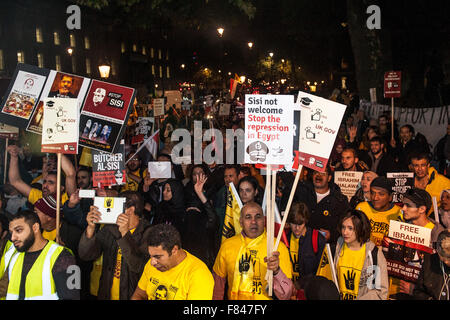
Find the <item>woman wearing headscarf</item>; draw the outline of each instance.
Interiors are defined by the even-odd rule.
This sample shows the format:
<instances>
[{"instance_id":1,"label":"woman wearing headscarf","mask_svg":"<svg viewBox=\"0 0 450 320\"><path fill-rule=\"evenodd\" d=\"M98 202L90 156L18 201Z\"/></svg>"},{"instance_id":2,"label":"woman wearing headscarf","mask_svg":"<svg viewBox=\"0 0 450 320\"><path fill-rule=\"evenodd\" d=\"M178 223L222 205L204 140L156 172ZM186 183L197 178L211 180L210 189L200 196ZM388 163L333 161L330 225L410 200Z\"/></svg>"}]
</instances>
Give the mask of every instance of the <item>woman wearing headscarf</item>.
<instances>
[{"instance_id":1,"label":"woman wearing headscarf","mask_svg":"<svg viewBox=\"0 0 450 320\"><path fill-rule=\"evenodd\" d=\"M446 228L450 228L450 189L447 189L442 191L440 199L440 208L438 209L439 213L439 216L441 224Z\"/></svg>"},{"instance_id":2,"label":"woman wearing headscarf","mask_svg":"<svg viewBox=\"0 0 450 320\"><path fill-rule=\"evenodd\" d=\"M350 206L353 210L360 202L370 201L371 200L370 191L370 187L371 181L377 177L379 176L374 172L372 171L365 171L362 176L360 184L361 184L361 187L357 189L355 195L351 198L350 202Z\"/></svg>"},{"instance_id":3,"label":"woman wearing headscarf","mask_svg":"<svg viewBox=\"0 0 450 320\"><path fill-rule=\"evenodd\" d=\"M155 216L152 222L153 225L164 223L174 225L179 231L182 229L183 223L185 203L184 200L184 189L182 184L179 180L173 179L167 179L163 186L163 198L162 202L157 205Z\"/></svg>"}]
</instances>

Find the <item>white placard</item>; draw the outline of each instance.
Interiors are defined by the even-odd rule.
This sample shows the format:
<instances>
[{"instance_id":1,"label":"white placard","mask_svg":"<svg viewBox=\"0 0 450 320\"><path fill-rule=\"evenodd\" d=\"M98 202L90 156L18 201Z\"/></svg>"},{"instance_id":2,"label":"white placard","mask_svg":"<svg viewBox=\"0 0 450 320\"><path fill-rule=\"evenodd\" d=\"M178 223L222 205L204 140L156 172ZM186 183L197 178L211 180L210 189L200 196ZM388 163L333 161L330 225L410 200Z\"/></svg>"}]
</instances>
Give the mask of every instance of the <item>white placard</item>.
<instances>
[{"instance_id":1,"label":"white placard","mask_svg":"<svg viewBox=\"0 0 450 320\"><path fill-rule=\"evenodd\" d=\"M294 95L245 95L245 163L280 164L288 163L292 161L293 137L294 133L293 120Z\"/></svg>"},{"instance_id":2,"label":"white placard","mask_svg":"<svg viewBox=\"0 0 450 320\"><path fill-rule=\"evenodd\" d=\"M389 232L388 236L395 239L402 240L428 247L430 247L431 243L431 229L415 225L394 220L390 220L389 228Z\"/></svg>"},{"instance_id":3,"label":"white placard","mask_svg":"<svg viewBox=\"0 0 450 320\"><path fill-rule=\"evenodd\" d=\"M117 218L120 214L124 212L124 205L126 201L126 198L120 197L94 197L94 206L96 206L101 214L101 220L97 223L104 224L116 224Z\"/></svg>"},{"instance_id":4,"label":"white placard","mask_svg":"<svg viewBox=\"0 0 450 320\"><path fill-rule=\"evenodd\" d=\"M79 192L79 197L82 198L94 198L96 194L95 190L84 189L80 189Z\"/></svg>"},{"instance_id":5,"label":"white placard","mask_svg":"<svg viewBox=\"0 0 450 320\"><path fill-rule=\"evenodd\" d=\"M334 181L340 188L342 193L347 196L349 201L355 195L357 188L358 190L358 185L362 178L363 172L351 171L334 171Z\"/></svg>"},{"instance_id":6,"label":"white placard","mask_svg":"<svg viewBox=\"0 0 450 320\"><path fill-rule=\"evenodd\" d=\"M159 98L157 99L153 99L153 114L155 117L158 116L164 116L165 111L164 108L164 98Z\"/></svg>"},{"instance_id":7,"label":"white placard","mask_svg":"<svg viewBox=\"0 0 450 320\"><path fill-rule=\"evenodd\" d=\"M219 116L227 116L231 113L230 112L231 105L226 103L221 103L220 105L219 112Z\"/></svg>"},{"instance_id":8,"label":"white placard","mask_svg":"<svg viewBox=\"0 0 450 320\"><path fill-rule=\"evenodd\" d=\"M44 101L43 112L43 124L41 152L72 154L78 154L78 146L79 132L78 123L79 115L78 100L75 98L46 98Z\"/></svg>"},{"instance_id":9,"label":"white placard","mask_svg":"<svg viewBox=\"0 0 450 320\"><path fill-rule=\"evenodd\" d=\"M168 161L154 161L148 163L148 168L150 175L151 178L159 179L162 178L171 178L171 163Z\"/></svg>"},{"instance_id":10,"label":"white placard","mask_svg":"<svg viewBox=\"0 0 450 320\"><path fill-rule=\"evenodd\" d=\"M346 109L345 105L306 93L299 91L297 102L301 108L300 131L300 141L299 164L303 165L317 171L324 172L333 146L344 114Z\"/></svg>"}]
</instances>

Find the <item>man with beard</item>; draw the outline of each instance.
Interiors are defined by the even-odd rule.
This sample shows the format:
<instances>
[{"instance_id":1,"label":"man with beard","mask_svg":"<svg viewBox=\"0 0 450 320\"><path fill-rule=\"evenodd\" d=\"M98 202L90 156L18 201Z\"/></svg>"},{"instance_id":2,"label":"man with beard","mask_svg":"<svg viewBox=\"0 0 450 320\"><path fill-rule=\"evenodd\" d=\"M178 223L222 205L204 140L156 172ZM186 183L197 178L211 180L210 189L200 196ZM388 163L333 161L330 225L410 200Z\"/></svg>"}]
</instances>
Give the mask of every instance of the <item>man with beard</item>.
<instances>
[{"instance_id":1,"label":"man with beard","mask_svg":"<svg viewBox=\"0 0 450 320\"><path fill-rule=\"evenodd\" d=\"M140 184L142 180L147 174L147 170L141 168L141 157L139 154L135 154L135 152L130 152L127 157L126 172L126 184L122 187L120 192L129 191L137 191Z\"/></svg>"},{"instance_id":2,"label":"man with beard","mask_svg":"<svg viewBox=\"0 0 450 320\"><path fill-rule=\"evenodd\" d=\"M416 153L411 156L410 168L414 173L414 186L417 188L422 189L428 192L431 197L435 197L437 202L437 206L440 207L440 197L443 190L450 189L450 180L444 176L438 173L434 167L430 166L430 158L428 154L424 153ZM431 213L431 209L428 212L429 215Z\"/></svg>"},{"instance_id":3,"label":"man with beard","mask_svg":"<svg viewBox=\"0 0 450 320\"><path fill-rule=\"evenodd\" d=\"M395 220L399 216L401 207L392 204L392 183L385 177L377 177L371 182L370 186L371 200L359 203L356 207L356 209L364 212L367 216L371 224L371 235L370 240L378 246L382 245L383 236L388 236L390 220Z\"/></svg>"},{"instance_id":4,"label":"man with beard","mask_svg":"<svg viewBox=\"0 0 450 320\"><path fill-rule=\"evenodd\" d=\"M52 171L45 174L43 173L44 181L43 179L42 190L37 189L32 187L23 181L20 175L19 168L19 160L18 156L19 152L19 147L15 145L11 145L6 149L10 154L10 163L8 175L11 186L12 185L22 194L27 197L29 202L33 204L41 198L56 193L57 187L57 173ZM64 204L72 193L76 191L76 182L75 178L76 174L74 167L70 160L64 155L61 156L61 168L64 173L61 177L61 191L64 191L64 185L66 192L61 195L61 203Z\"/></svg>"},{"instance_id":5,"label":"man with beard","mask_svg":"<svg viewBox=\"0 0 450 320\"><path fill-rule=\"evenodd\" d=\"M376 136L370 140L370 149L369 156L370 160L371 160L369 164L370 170L376 173L380 176L386 176L387 172L391 172L406 171L406 168L400 168L400 167L395 160L390 154L385 152L385 143L380 137Z\"/></svg>"},{"instance_id":6,"label":"man with beard","mask_svg":"<svg viewBox=\"0 0 450 320\"><path fill-rule=\"evenodd\" d=\"M335 243L339 237L339 233L336 227L340 219L349 209L348 198L342 194L339 187L332 181L332 174L328 165L325 172L312 171L312 181L303 182L299 182L294 197L294 202L302 202L306 204L310 213L310 218L307 227L320 230L329 243ZM282 199L282 211L286 206L289 195L289 192L284 192Z\"/></svg>"},{"instance_id":7,"label":"man with beard","mask_svg":"<svg viewBox=\"0 0 450 320\"><path fill-rule=\"evenodd\" d=\"M369 169L366 163L360 160L355 149L346 147L342 152L341 155L341 162L336 165L335 171L356 171L363 172L369 170Z\"/></svg>"},{"instance_id":8,"label":"man with beard","mask_svg":"<svg viewBox=\"0 0 450 320\"><path fill-rule=\"evenodd\" d=\"M11 255L7 264L8 266L7 271L9 275L9 282L6 299L11 300L72 300L79 299L79 288L77 289L79 283L79 279L75 279L74 275L79 277L79 270L76 264L74 256L65 247L61 246L54 242L44 239L41 233L41 227L38 215L31 210L24 210L15 215L10 222L9 229L14 247L16 251Z\"/></svg>"}]
</instances>

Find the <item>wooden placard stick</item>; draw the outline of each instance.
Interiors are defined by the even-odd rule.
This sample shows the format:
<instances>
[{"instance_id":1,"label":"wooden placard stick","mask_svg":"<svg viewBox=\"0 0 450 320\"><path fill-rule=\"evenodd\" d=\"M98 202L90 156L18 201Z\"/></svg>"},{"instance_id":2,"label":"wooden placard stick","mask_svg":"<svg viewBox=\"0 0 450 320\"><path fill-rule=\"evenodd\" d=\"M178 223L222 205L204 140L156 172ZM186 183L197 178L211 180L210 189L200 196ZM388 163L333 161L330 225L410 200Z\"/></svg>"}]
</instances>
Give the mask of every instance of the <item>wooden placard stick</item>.
<instances>
[{"instance_id":1,"label":"wooden placard stick","mask_svg":"<svg viewBox=\"0 0 450 320\"><path fill-rule=\"evenodd\" d=\"M10 139L6 138L5 149L4 167L4 179L3 184L6 184L7 174L7 165L8 153L7 149L8 149L9 140Z\"/></svg>"},{"instance_id":2,"label":"wooden placard stick","mask_svg":"<svg viewBox=\"0 0 450 320\"><path fill-rule=\"evenodd\" d=\"M61 192L61 167L62 153L57 153L57 180L56 201L56 240L60 239L59 238L60 220L60 212Z\"/></svg>"},{"instance_id":3,"label":"wooden placard stick","mask_svg":"<svg viewBox=\"0 0 450 320\"><path fill-rule=\"evenodd\" d=\"M269 195L270 209L271 209L269 213L270 217L270 226L269 224L270 232L270 236L268 235L269 242L268 253L268 257L272 256L274 247L273 243L274 237L274 221L275 223L274 214L275 209L276 183L276 170L272 170L271 175L272 175L271 182L271 191ZM268 295L271 296L273 295L273 271L269 269L268 274L268 280L267 278L269 290Z\"/></svg>"}]
</instances>

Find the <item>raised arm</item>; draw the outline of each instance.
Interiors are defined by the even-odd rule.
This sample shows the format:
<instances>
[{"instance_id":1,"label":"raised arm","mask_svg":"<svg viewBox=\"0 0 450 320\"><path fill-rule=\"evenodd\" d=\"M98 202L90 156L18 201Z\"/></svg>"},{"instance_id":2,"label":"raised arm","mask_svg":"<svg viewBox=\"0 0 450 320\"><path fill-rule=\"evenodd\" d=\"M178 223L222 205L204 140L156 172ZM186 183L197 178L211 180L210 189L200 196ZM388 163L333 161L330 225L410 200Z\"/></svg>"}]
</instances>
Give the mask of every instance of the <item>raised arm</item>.
<instances>
[{"instance_id":1,"label":"raised arm","mask_svg":"<svg viewBox=\"0 0 450 320\"><path fill-rule=\"evenodd\" d=\"M8 176L10 184L16 188L20 193L28 198L29 195L32 188L26 183L22 179L20 175L19 166L19 153L20 151L18 146L14 145L10 145L7 149L10 155L10 160Z\"/></svg>"},{"instance_id":2,"label":"raised arm","mask_svg":"<svg viewBox=\"0 0 450 320\"><path fill-rule=\"evenodd\" d=\"M61 160L61 168L65 175L65 185L66 191L69 197L77 190L76 179L76 172L74 167L72 163L68 157L64 155L62 155Z\"/></svg>"}]
</instances>

